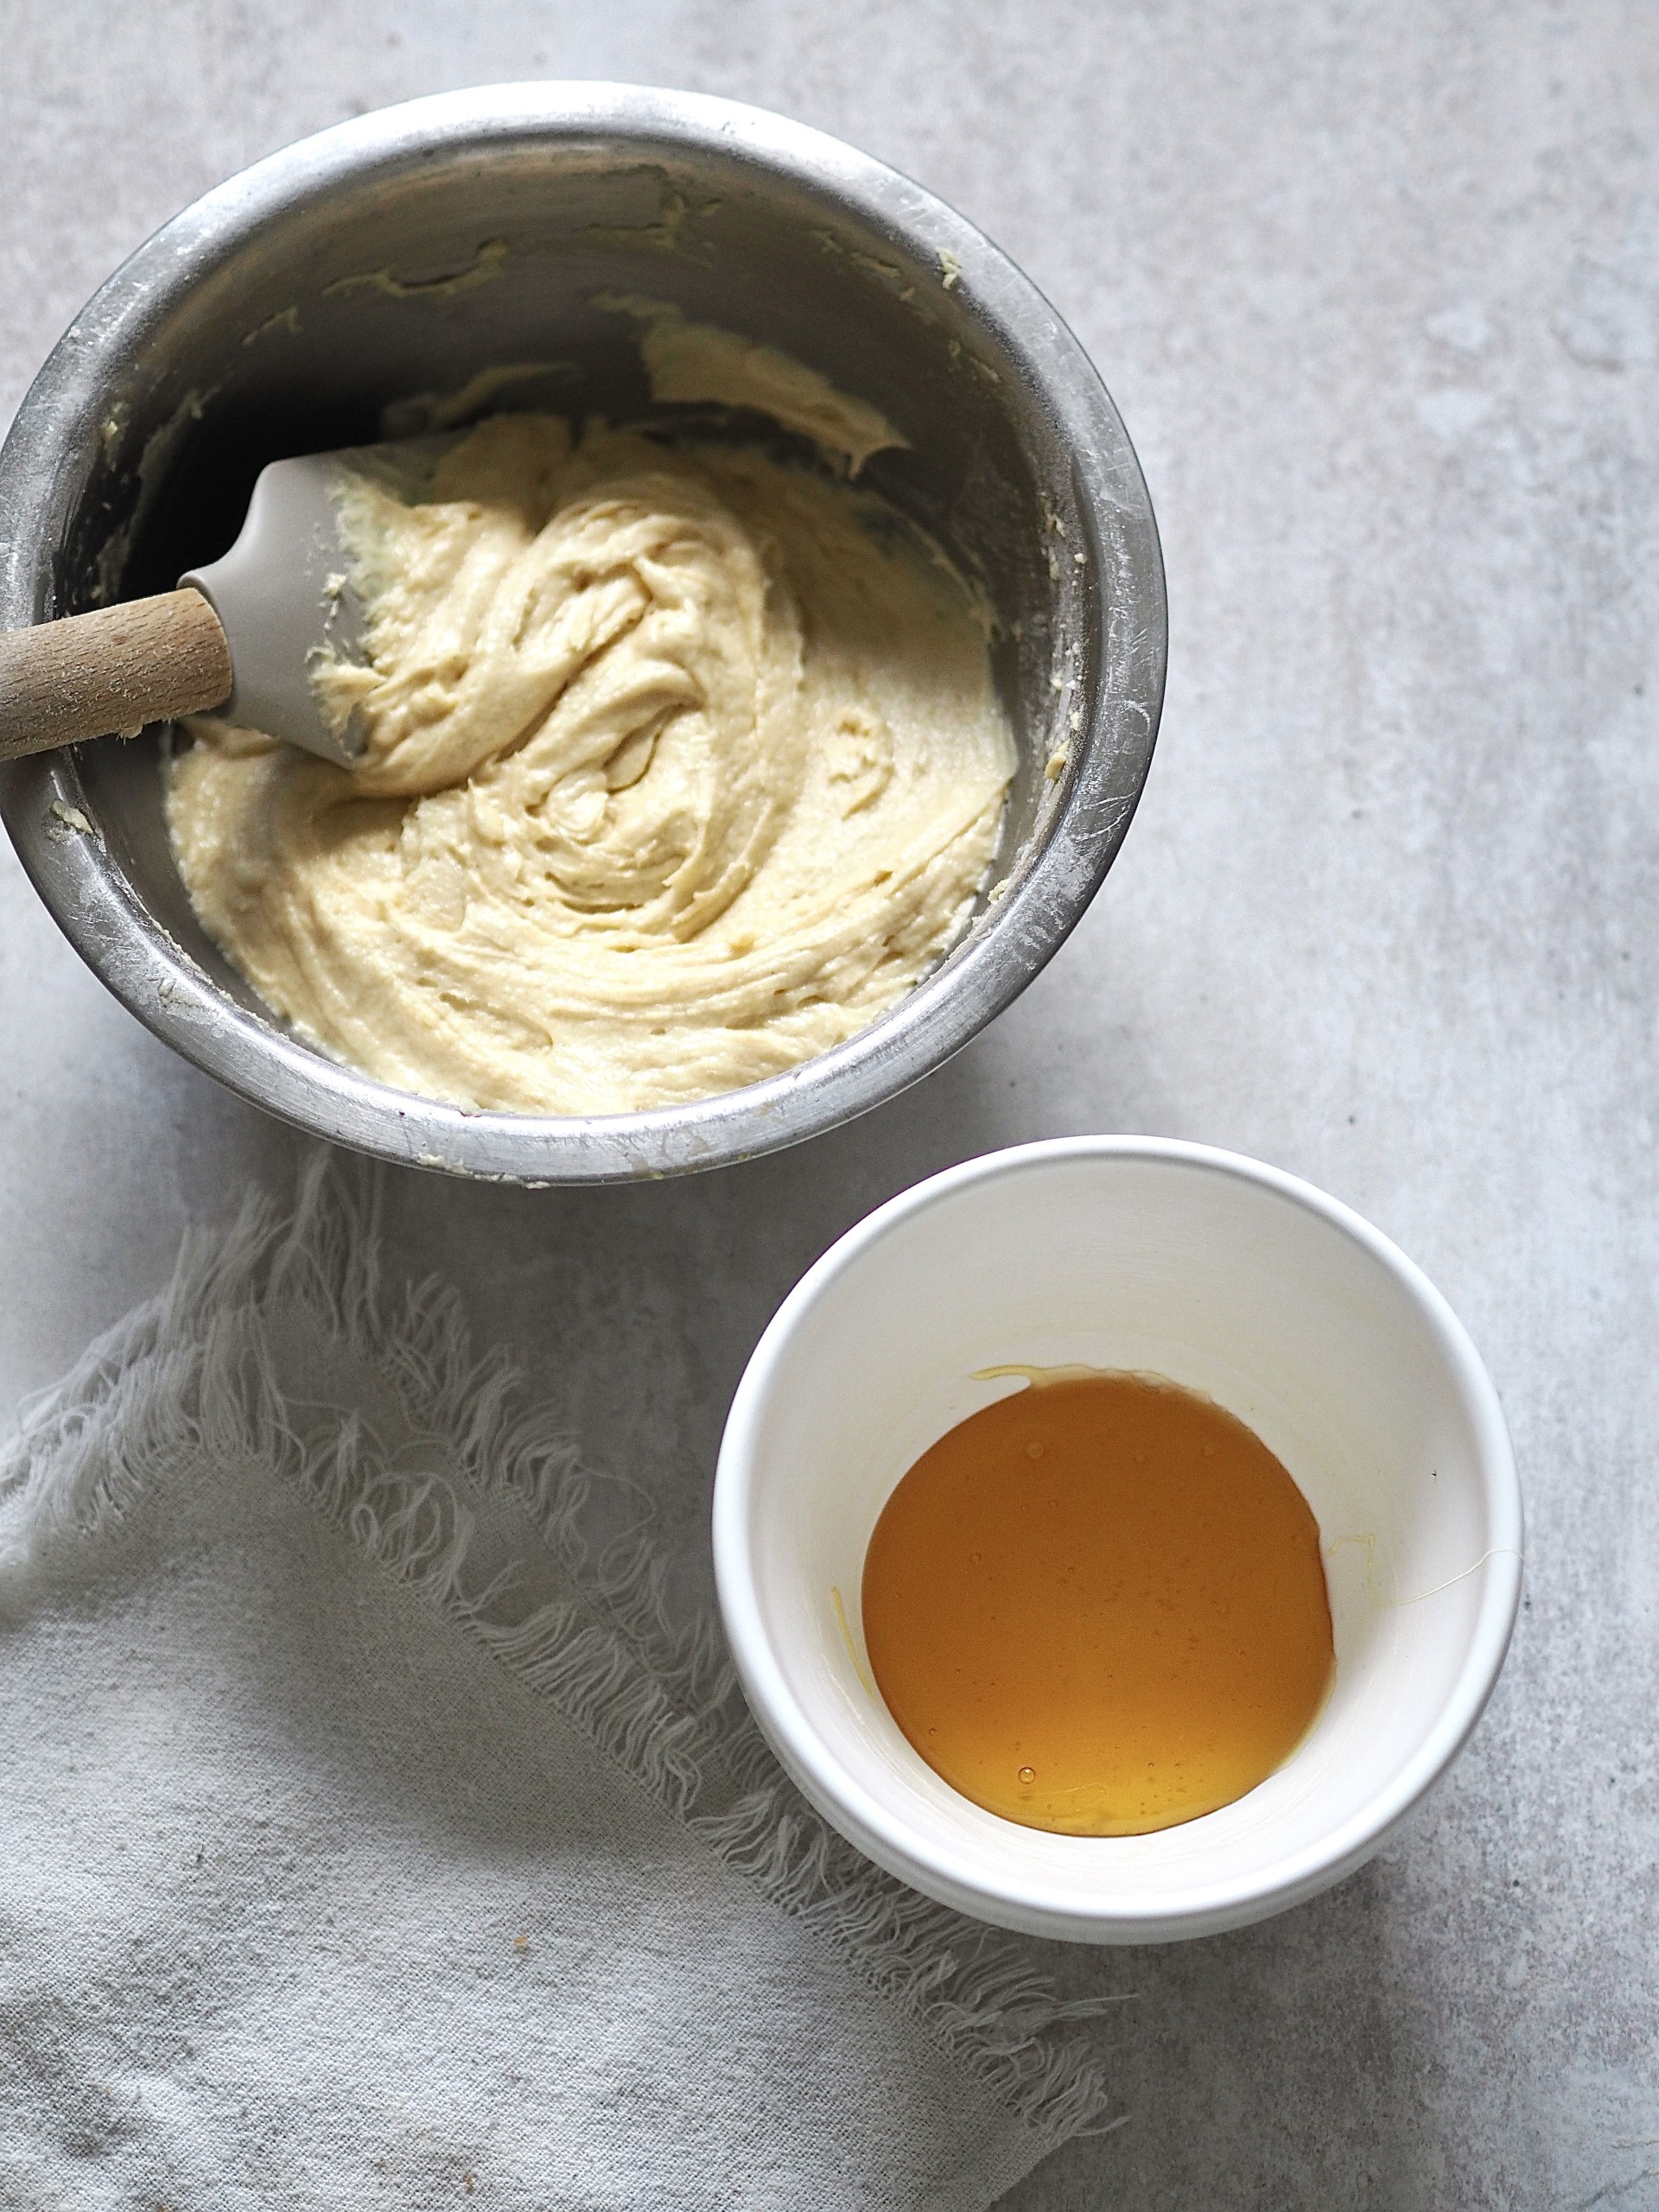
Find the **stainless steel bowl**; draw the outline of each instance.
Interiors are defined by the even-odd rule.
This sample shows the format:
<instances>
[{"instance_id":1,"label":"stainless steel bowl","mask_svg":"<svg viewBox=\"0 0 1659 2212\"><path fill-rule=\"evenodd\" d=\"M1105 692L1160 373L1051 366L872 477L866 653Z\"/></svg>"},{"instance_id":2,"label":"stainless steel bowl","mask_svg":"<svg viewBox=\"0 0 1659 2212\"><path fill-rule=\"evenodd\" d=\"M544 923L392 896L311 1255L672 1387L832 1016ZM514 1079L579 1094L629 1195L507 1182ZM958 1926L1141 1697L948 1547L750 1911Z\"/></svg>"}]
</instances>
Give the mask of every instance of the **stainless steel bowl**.
<instances>
[{"instance_id":1,"label":"stainless steel bowl","mask_svg":"<svg viewBox=\"0 0 1659 2212\"><path fill-rule=\"evenodd\" d=\"M1090 362L1052 308L996 247L926 191L834 139L766 113L702 96L572 82L506 86L429 98L352 121L288 148L198 200L142 247L93 298L47 360L0 454L0 627L162 588L231 542L257 469L272 458L372 437L387 407L518 364L548 364L534 377L474 385L504 403L632 420L684 410L652 409L629 320L594 304L603 294L641 295L780 346L883 410L912 442L869 462L865 480L936 535L988 591L1000 620L995 665L1022 755L990 893L964 939L914 992L856 1039L780 1077L684 1108L580 1120L468 1112L392 1090L311 1050L267 1010L198 926L172 861L163 825L155 732L35 759L0 770L0 811L40 895L91 967L152 1032L244 1096L308 1130L369 1153L468 1175L532 1184L614 1179L702 1168L782 1147L851 1119L938 1066L1014 999L1062 943L1112 864L1145 780L1160 712L1166 638L1162 569L1151 506L1127 433Z\"/></svg>"}]
</instances>

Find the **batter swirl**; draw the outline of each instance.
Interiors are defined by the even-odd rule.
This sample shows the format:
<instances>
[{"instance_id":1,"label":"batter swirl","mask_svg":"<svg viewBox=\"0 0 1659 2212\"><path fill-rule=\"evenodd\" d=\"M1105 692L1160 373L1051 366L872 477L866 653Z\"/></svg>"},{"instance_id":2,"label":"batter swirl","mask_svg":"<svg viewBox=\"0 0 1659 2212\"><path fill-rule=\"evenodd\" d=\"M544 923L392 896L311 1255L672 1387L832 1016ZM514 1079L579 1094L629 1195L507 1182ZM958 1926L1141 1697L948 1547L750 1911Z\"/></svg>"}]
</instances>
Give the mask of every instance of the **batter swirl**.
<instances>
[{"instance_id":1,"label":"batter swirl","mask_svg":"<svg viewBox=\"0 0 1659 2212\"><path fill-rule=\"evenodd\" d=\"M168 772L168 822L180 868L201 922L273 1007L317 1046L398 1088L475 1109L572 1115L639 1110L729 1090L795 1065L854 1035L911 988L960 931L989 862L1014 755L974 599L943 556L872 495L742 448L677 449L602 429L575 443L557 417L493 418L435 455L419 448L354 481L343 515L368 613L368 667L324 671L325 696L366 734L364 763L348 772L264 737L201 719Z\"/></svg>"}]
</instances>

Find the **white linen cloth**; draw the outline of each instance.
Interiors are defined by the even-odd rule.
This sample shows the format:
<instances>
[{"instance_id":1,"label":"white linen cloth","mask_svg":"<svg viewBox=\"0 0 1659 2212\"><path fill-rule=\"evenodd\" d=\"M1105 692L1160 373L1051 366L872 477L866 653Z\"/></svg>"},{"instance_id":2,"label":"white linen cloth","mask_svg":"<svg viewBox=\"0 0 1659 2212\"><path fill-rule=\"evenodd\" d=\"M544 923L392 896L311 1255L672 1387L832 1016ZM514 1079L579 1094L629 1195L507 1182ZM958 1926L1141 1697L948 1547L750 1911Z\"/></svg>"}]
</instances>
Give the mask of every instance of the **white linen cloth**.
<instances>
[{"instance_id":1,"label":"white linen cloth","mask_svg":"<svg viewBox=\"0 0 1659 2212\"><path fill-rule=\"evenodd\" d=\"M652 2208L652 2212L983 2207L1108 2104L1092 2042L1007 1945L880 1875L830 1833L783 1780L746 1715L712 1627L676 1637L663 1624L648 1530L615 1532L621 1486L597 1482L502 1359L474 1357L454 1296L433 1286L394 1296L378 1281L369 1191L340 1185L320 1160L289 1219L253 1201L229 1230L188 1237L170 1286L94 1345L0 1455L0 2205L14 2212L196 2212L196 2208Z\"/></svg>"}]
</instances>

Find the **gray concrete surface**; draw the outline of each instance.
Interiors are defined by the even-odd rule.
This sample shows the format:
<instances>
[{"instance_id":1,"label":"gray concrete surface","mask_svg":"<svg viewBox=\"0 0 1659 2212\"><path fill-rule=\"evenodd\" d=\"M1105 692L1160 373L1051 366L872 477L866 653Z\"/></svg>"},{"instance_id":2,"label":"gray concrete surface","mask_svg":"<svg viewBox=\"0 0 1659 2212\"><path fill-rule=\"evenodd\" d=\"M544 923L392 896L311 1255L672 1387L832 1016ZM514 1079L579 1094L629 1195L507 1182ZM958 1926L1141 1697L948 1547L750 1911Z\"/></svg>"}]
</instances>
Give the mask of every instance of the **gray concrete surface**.
<instances>
[{"instance_id":1,"label":"gray concrete surface","mask_svg":"<svg viewBox=\"0 0 1659 2212\"><path fill-rule=\"evenodd\" d=\"M1529 1497L1529 1599L1489 1719L1446 1788L1386 1857L1326 1899L1249 1933L1160 1952L1051 1955L1074 1986L1134 1992L1108 2031L1128 2125L1063 2152L1009 2200L1018 2211L1659 2207L1655 1638L1659 1630L1655 983L1659 777L1659 16L1634 0L1127 5L613 0L611 6L175 0L139 7L0 3L0 420L78 304L134 242L188 198L263 150L351 111L423 91L515 75L602 74L713 89L781 108L855 140L950 198L1024 263L1092 349L1139 444L1165 534L1173 614L1169 709L1145 805L1105 893L1040 983L951 1069L878 1116L796 1154L671 1188L577 1195L483 1193L410 1175L391 1193L402 1250L463 1279L484 1325L518 1345L600 1454L651 1485L680 1542L687 1597L701 1587L711 1459L728 1395L757 1330L799 1268L870 1203L948 1160L1039 1133L1144 1128L1235 1145L1309 1176L1367 1212L1427 1266L1468 1322L1506 1399ZM0 1403L48 1379L162 1273L184 1218L292 1172L293 1141L171 1059L105 997L57 938L7 853L0 874Z\"/></svg>"}]
</instances>

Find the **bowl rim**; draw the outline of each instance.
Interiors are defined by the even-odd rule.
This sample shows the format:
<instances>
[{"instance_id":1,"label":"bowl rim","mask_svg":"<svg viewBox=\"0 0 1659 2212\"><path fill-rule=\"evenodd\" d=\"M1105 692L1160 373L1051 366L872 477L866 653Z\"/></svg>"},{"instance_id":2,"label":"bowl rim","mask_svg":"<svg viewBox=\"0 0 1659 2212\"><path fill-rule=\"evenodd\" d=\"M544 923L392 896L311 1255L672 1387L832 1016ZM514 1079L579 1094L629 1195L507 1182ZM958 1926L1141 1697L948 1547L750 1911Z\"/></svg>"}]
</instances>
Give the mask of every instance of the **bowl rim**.
<instances>
[{"instance_id":1,"label":"bowl rim","mask_svg":"<svg viewBox=\"0 0 1659 2212\"><path fill-rule=\"evenodd\" d=\"M851 1120L940 1066L1017 996L1069 935L1116 858L1143 789L1160 719L1166 659L1166 600L1156 525L1139 464L1116 410L1082 346L1031 280L977 228L921 186L835 137L766 111L711 96L584 79L488 85L417 99L334 125L269 156L203 195L153 235L105 283L46 359L0 452L0 626L28 625L51 612L48 548L53 519L73 496L73 454L96 442L113 364L136 357L179 303L280 216L350 183L472 150L608 137L643 158L653 144L713 148L956 267L953 289L1026 374L1070 451L1077 502L1090 535L1109 512L1136 578L1131 690L1089 685L1064 799L1041 845L939 966L868 1027L832 1051L745 1089L649 1113L573 1117L476 1113L394 1089L320 1054L225 994L143 908L95 835L73 834L87 813L74 754L41 754L0 767L0 811L26 871L58 925L105 983L158 1037L245 1098L316 1135L395 1161L525 1185L623 1180L714 1166L783 1147Z\"/></svg>"},{"instance_id":2,"label":"bowl rim","mask_svg":"<svg viewBox=\"0 0 1659 2212\"><path fill-rule=\"evenodd\" d=\"M1523 1569L1523 1510L1511 1443L1496 1389L1465 1328L1425 1273L1365 1217L1307 1181L1246 1155L1184 1140L1104 1135L1045 1140L996 1151L946 1169L891 1198L843 1234L788 1293L758 1342L734 1396L718 1457L712 1515L714 1560L720 1605L736 1669L760 1726L794 1780L831 1823L888 1872L956 1909L1025 1932L1084 1942L1130 1943L1192 1938L1245 1924L1315 1896L1372 1857L1444 1774L1467 1742L1491 1694L1506 1656L1519 1607ZM1225 1177L1306 1211L1354 1242L1406 1295L1427 1326L1471 1422L1490 1535L1480 1609L1452 1690L1421 1745L1365 1805L1325 1836L1250 1879L1194 1884L1156 1897L1103 1885L1096 1903L1020 1873L989 1880L969 1855L917 1837L829 1752L790 1689L763 1624L750 1536L760 1425L798 1330L832 1284L913 1220L992 1180L1035 1174L1081 1160L1160 1165Z\"/></svg>"}]
</instances>

